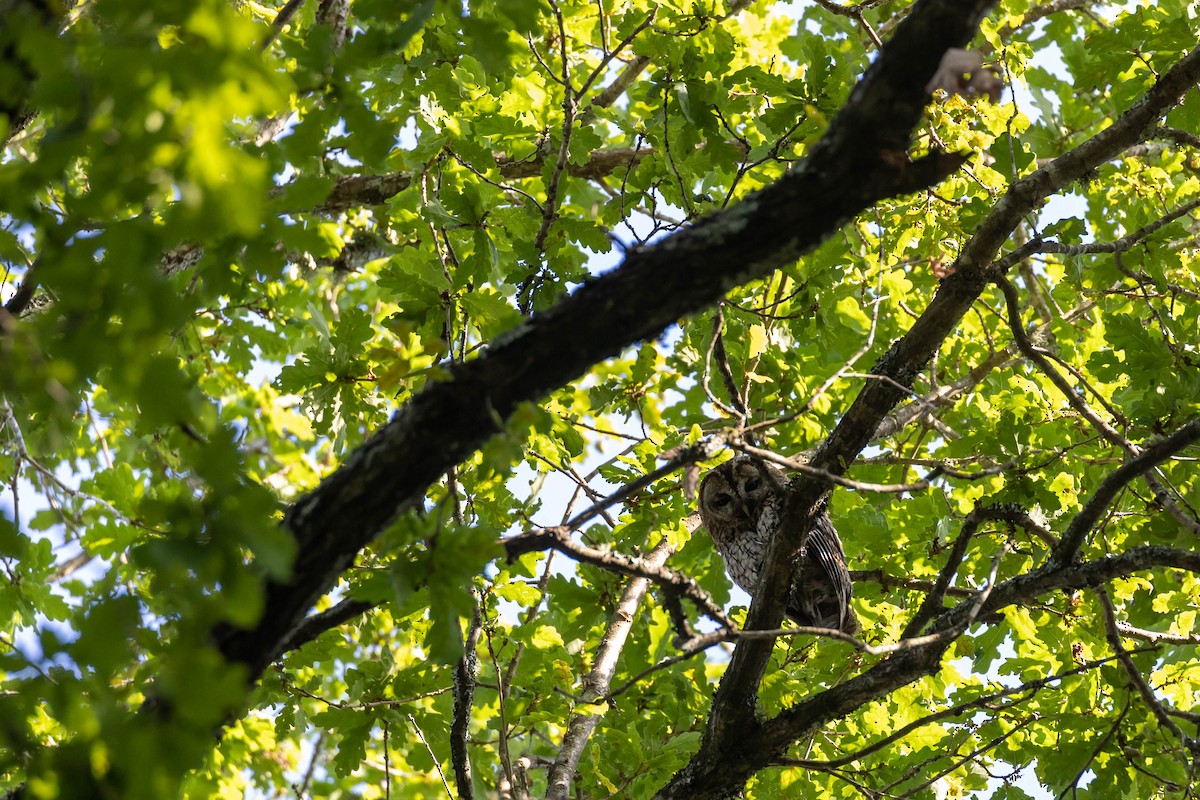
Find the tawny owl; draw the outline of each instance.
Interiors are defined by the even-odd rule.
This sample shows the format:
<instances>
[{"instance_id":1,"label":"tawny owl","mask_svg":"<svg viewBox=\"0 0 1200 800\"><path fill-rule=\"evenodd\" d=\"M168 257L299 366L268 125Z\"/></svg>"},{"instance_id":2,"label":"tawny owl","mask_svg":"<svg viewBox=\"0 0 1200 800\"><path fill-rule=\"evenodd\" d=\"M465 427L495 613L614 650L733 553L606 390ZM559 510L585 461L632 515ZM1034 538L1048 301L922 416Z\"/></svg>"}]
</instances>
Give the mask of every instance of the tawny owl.
<instances>
[{"instance_id":1,"label":"tawny owl","mask_svg":"<svg viewBox=\"0 0 1200 800\"><path fill-rule=\"evenodd\" d=\"M772 537L782 517L788 484L783 472L768 464L758 464L748 456L739 456L708 472L700 484L699 509L704 523L734 582L750 594L754 594L761 565ZM824 508L816 518L806 540L805 551L793 576L789 591L787 613L797 624L838 629L846 633L856 633L859 623L849 604L852 587L842 544Z\"/></svg>"}]
</instances>

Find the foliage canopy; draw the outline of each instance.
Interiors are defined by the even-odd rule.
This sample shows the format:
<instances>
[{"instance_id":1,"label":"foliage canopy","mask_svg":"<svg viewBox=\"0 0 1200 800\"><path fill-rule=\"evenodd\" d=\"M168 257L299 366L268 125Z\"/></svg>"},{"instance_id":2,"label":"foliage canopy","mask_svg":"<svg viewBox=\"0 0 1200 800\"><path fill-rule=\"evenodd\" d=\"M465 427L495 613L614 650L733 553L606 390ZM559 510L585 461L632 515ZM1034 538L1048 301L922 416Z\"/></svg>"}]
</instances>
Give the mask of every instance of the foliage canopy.
<instances>
[{"instance_id":1,"label":"foliage canopy","mask_svg":"<svg viewBox=\"0 0 1200 800\"><path fill-rule=\"evenodd\" d=\"M871 797L1190 796L1195 791L1200 692L1200 477L1200 227L1200 19L1193 4L952 0L804 4L550 0L262 3L0 1L0 259L4 267L0 338L0 671L0 781L23 797L727 797ZM780 536L754 602L735 592L693 513L696 472L739 450L792 465L791 531ZM850 557L861 640L779 629L790 560L832 489L831 511ZM950 47L980 53L1007 87L1001 99L926 87Z\"/></svg>"}]
</instances>

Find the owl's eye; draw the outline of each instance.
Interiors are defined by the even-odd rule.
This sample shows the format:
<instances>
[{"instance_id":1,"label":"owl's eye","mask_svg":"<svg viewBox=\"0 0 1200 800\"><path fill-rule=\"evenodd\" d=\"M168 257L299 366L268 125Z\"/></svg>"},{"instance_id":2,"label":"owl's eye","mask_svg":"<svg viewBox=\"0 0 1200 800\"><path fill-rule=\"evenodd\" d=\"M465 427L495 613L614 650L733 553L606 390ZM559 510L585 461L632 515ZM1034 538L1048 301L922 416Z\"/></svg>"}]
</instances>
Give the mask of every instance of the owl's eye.
<instances>
[{"instance_id":1,"label":"owl's eye","mask_svg":"<svg viewBox=\"0 0 1200 800\"><path fill-rule=\"evenodd\" d=\"M732 501L732 496L726 493L720 493L712 502L712 506L719 509L728 506Z\"/></svg>"},{"instance_id":2,"label":"owl's eye","mask_svg":"<svg viewBox=\"0 0 1200 800\"><path fill-rule=\"evenodd\" d=\"M745 492L752 492L757 490L761 486L761 481L757 478L752 478L747 480L744 486Z\"/></svg>"}]
</instances>

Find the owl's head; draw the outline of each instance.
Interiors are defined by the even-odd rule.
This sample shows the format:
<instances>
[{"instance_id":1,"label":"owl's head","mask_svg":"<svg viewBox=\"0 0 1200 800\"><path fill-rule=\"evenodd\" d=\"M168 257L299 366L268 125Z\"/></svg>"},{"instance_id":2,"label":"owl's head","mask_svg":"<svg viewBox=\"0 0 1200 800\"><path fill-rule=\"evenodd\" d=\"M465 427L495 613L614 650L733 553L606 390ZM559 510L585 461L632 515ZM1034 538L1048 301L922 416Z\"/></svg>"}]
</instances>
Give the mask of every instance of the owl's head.
<instances>
[{"instance_id":1,"label":"owl's head","mask_svg":"<svg viewBox=\"0 0 1200 800\"><path fill-rule=\"evenodd\" d=\"M771 479L763 474L763 468L768 471L776 483L782 484L785 479L781 471L769 465L758 466L750 457L742 455L735 458L711 470L701 482L699 494L699 507L706 520L727 523L746 523L753 526L764 502L771 496L774 490Z\"/></svg>"}]
</instances>

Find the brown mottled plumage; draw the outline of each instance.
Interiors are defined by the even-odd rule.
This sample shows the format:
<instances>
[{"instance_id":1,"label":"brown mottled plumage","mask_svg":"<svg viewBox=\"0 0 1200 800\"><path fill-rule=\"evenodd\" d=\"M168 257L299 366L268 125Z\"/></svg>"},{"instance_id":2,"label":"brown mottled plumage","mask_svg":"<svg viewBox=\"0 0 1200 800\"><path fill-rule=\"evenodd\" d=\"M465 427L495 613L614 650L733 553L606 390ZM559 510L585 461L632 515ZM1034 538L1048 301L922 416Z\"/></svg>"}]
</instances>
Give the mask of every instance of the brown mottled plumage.
<instances>
[{"instance_id":1,"label":"brown mottled plumage","mask_svg":"<svg viewBox=\"0 0 1200 800\"><path fill-rule=\"evenodd\" d=\"M788 485L784 474L774 466L757 464L749 456L739 456L708 472L700 484L699 509L704 523L734 582L750 594L755 591L760 568L772 537L782 518ZM832 628L851 634L858 630L858 621L849 604L852 586L842 545L827 512L823 509L816 518L806 540L805 553L792 579L787 606L787 615L800 625Z\"/></svg>"}]
</instances>

